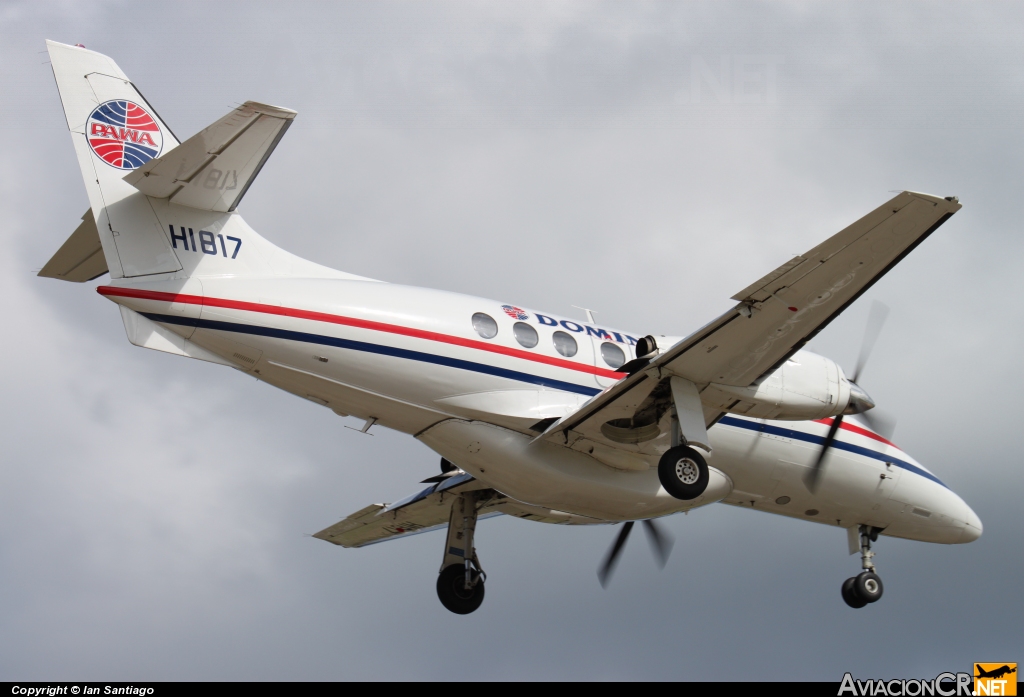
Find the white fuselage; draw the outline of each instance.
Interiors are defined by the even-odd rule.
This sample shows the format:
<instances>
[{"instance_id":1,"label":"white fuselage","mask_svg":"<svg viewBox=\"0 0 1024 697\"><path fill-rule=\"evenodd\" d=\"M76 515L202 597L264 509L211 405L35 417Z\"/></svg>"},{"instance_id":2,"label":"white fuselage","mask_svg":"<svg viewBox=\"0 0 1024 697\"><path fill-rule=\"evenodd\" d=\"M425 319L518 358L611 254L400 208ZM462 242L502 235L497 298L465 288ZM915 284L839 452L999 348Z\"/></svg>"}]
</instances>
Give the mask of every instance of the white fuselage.
<instances>
[{"instance_id":1,"label":"white fuselage","mask_svg":"<svg viewBox=\"0 0 1024 697\"><path fill-rule=\"evenodd\" d=\"M813 496L802 481L819 454L832 417L865 405L835 362L803 352L762 373L761 358L780 357L823 326L870 285L959 208L958 200L906 192L741 292L736 312L721 325L723 343L703 347L731 368L706 374L700 386L681 375L668 379L674 405L654 417L676 424L633 423L641 404L617 402L627 419L610 418L595 426L608 437L592 440L566 426L561 444L540 433L625 377L615 369L636 357L634 347L641 336L470 296L372 281L303 260L275 246L252 230L235 209L293 119L295 111L249 101L182 143L177 140L112 58L83 48L46 43L91 209L41 274L84 282L84 270L112 278L99 292L119 304L129 340L136 345L231 366L322 406L413 436L490 488L539 511L538 518L581 524L646 519L720 501L854 529L867 524L894 536L948 543L971 541L981 535L981 523L963 501L911 457L867 430L844 423ZM670 436L708 450L709 485L697 499L682 501L661 487L656 463L670 447ZM737 329L741 315L754 321L749 336ZM712 427L704 430L710 416L732 411ZM662 336L656 340L664 350L677 340Z\"/></svg>"},{"instance_id":2,"label":"white fuselage","mask_svg":"<svg viewBox=\"0 0 1024 697\"><path fill-rule=\"evenodd\" d=\"M333 410L413 435L480 480L523 503L572 514L568 522L601 522L655 517L718 501L844 527L870 524L893 536L943 543L969 542L981 534L981 522L963 501L913 458L867 429L846 422L829 457L821 486L811 495L802 479L818 455L830 421L769 421L728 414L711 429L713 479L705 495L693 502L674 499L659 486L656 457L624 457L614 452L582 452L535 440L537 421L563 417L621 378L602 357L602 343L615 344L629 361L638 335L469 296L360 279L194 277L145 283L116 280L98 290L112 300L175 333L210 360L217 360ZM530 324L540 339L535 347L522 346L513 333L516 322ZM490 315L499 331L490 339L474 330L473 313ZM556 331L571 335L578 349L571 357L558 352L553 337Z\"/></svg>"}]
</instances>

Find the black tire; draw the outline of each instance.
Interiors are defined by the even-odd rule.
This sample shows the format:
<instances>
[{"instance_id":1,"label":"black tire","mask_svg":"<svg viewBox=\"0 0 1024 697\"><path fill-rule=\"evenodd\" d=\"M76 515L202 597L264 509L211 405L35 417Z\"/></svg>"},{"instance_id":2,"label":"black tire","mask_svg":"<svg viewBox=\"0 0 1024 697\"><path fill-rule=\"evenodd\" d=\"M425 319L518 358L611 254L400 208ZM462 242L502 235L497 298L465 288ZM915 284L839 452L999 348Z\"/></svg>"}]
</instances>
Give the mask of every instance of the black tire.
<instances>
[{"instance_id":1,"label":"black tire","mask_svg":"<svg viewBox=\"0 0 1024 697\"><path fill-rule=\"evenodd\" d=\"M882 597L884 589L880 577L874 573L869 571L865 571L854 578L854 583L853 588L856 595L866 603L871 603L876 602Z\"/></svg>"},{"instance_id":2,"label":"black tire","mask_svg":"<svg viewBox=\"0 0 1024 697\"><path fill-rule=\"evenodd\" d=\"M849 607L857 609L862 608L868 603L856 594L854 587L856 581L856 577L852 577L843 582L841 591L843 599Z\"/></svg>"},{"instance_id":3,"label":"black tire","mask_svg":"<svg viewBox=\"0 0 1024 697\"><path fill-rule=\"evenodd\" d=\"M709 483L708 465L702 455L692 448L681 445L670 449L660 459L658 469L659 478L662 485L667 492L674 497L681 500L691 500L703 495Z\"/></svg>"},{"instance_id":4,"label":"black tire","mask_svg":"<svg viewBox=\"0 0 1024 697\"><path fill-rule=\"evenodd\" d=\"M484 581L480 581L470 589L465 589L465 567L460 564L452 564L440 572L437 582L437 593L440 601L444 607L453 613L463 615L472 613L482 605L484 597Z\"/></svg>"}]
</instances>

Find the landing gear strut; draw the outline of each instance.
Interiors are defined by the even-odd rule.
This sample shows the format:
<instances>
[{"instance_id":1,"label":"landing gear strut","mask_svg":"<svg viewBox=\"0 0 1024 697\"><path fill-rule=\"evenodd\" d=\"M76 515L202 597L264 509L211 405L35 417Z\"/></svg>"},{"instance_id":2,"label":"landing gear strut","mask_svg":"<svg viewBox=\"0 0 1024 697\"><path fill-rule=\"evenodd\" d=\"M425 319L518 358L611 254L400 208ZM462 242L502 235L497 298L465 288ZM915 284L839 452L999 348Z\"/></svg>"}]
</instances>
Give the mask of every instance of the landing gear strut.
<instances>
[{"instance_id":1,"label":"landing gear strut","mask_svg":"<svg viewBox=\"0 0 1024 697\"><path fill-rule=\"evenodd\" d=\"M882 596L884 588L881 579L875 572L875 567L872 561L874 554L871 550L871 542L876 541L880 528L861 525L859 531L860 551L863 571L859 575L847 579L842 585L841 591L843 599L847 605L853 608L861 608L870 603L878 601Z\"/></svg>"},{"instance_id":2,"label":"landing gear strut","mask_svg":"<svg viewBox=\"0 0 1024 697\"><path fill-rule=\"evenodd\" d=\"M486 575L481 568L474 545L474 536L477 519L477 505L481 492L471 491L460 494L453 502L446 541L446 545L440 572L437 582L437 594L444 607L455 614L468 614L474 612L483 603Z\"/></svg>"}]
</instances>

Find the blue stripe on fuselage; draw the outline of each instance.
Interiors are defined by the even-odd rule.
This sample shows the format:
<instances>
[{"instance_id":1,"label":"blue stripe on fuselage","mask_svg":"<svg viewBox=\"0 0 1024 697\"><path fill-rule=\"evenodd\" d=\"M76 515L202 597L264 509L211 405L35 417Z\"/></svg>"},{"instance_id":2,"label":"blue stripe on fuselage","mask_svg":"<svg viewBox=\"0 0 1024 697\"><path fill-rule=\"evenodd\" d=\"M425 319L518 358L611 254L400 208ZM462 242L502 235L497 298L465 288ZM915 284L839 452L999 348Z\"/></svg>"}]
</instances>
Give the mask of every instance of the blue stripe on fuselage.
<instances>
[{"instance_id":1,"label":"blue stripe on fuselage","mask_svg":"<svg viewBox=\"0 0 1024 697\"><path fill-rule=\"evenodd\" d=\"M388 346L321 335L238 323L177 317L151 313L140 313L149 319L156 322L269 337L330 346L346 349L396 357L481 373L589 396L599 394L600 389L474 362Z\"/></svg>"},{"instance_id":2,"label":"blue stripe on fuselage","mask_svg":"<svg viewBox=\"0 0 1024 697\"><path fill-rule=\"evenodd\" d=\"M766 433L823 446L826 437L819 436L796 430L738 418L730 416L725 416L719 420L719 424L731 426L753 431ZM851 444L837 439L833 441L833 448L857 454L884 462L888 462L901 468L914 473L948 488L942 481L932 474L915 465L871 449Z\"/></svg>"},{"instance_id":3,"label":"blue stripe on fuselage","mask_svg":"<svg viewBox=\"0 0 1024 697\"><path fill-rule=\"evenodd\" d=\"M589 396L599 394L600 389L475 362L393 347L309 333L221 321L194 319L150 313L140 313L151 320L162 323L262 336L323 345L407 359L486 374ZM724 425L775 435L818 445L823 445L826 438L800 431L724 415L718 423ZM873 450L841 441L835 440L832 447L884 462L888 462L946 487L944 483L932 474L910 463Z\"/></svg>"}]
</instances>

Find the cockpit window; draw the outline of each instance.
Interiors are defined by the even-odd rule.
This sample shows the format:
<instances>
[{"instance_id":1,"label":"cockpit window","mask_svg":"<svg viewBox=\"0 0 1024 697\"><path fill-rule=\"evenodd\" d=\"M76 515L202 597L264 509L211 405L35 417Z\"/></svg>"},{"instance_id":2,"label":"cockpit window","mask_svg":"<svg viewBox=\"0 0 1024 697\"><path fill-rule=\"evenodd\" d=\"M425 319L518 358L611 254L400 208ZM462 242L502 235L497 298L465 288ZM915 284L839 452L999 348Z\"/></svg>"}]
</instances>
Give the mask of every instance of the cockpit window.
<instances>
[{"instance_id":1,"label":"cockpit window","mask_svg":"<svg viewBox=\"0 0 1024 697\"><path fill-rule=\"evenodd\" d=\"M538 345L539 339L537 331L529 324L522 322L516 322L513 327L513 333L519 344L526 348L533 348Z\"/></svg>"},{"instance_id":2,"label":"cockpit window","mask_svg":"<svg viewBox=\"0 0 1024 697\"><path fill-rule=\"evenodd\" d=\"M490 316L484 313L477 312L472 315L472 323L475 330L480 336L486 339L494 338L498 332L498 327L496 321Z\"/></svg>"},{"instance_id":3,"label":"cockpit window","mask_svg":"<svg viewBox=\"0 0 1024 697\"><path fill-rule=\"evenodd\" d=\"M556 331L553 335L553 343L556 350L562 355L566 357L573 357L578 352L578 347L574 338L570 335L561 331Z\"/></svg>"},{"instance_id":4,"label":"cockpit window","mask_svg":"<svg viewBox=\"0 0 1024 697\"><path fill-rule=\"evenodd\" d=\"M613 369L617 369L625 363L625 355L622 349L614 343L604 342L601 346L601 355L607 365Z\"/></svg>"}]
</instances>

